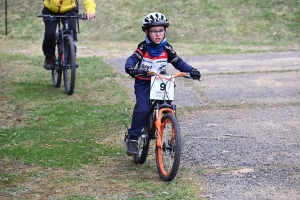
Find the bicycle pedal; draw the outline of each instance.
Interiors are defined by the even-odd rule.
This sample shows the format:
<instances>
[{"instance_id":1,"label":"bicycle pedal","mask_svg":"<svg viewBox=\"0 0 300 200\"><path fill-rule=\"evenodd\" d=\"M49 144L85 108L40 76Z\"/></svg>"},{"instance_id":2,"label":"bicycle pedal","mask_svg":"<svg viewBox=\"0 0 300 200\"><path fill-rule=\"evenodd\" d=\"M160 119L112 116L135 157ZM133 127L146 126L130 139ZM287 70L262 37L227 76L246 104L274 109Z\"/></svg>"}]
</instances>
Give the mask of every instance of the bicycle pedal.
<instances>
[{"instance_id":1,"label":"bicycle pedal","mask_svg":"<svg viewBox=\"0 0 300 200\"><path fill-rule=\"evenodd\" d=\"M137 155L135 154L131 154L127 152L126 153L127 156L135 157Z\"/></svg>"}]
</instances>

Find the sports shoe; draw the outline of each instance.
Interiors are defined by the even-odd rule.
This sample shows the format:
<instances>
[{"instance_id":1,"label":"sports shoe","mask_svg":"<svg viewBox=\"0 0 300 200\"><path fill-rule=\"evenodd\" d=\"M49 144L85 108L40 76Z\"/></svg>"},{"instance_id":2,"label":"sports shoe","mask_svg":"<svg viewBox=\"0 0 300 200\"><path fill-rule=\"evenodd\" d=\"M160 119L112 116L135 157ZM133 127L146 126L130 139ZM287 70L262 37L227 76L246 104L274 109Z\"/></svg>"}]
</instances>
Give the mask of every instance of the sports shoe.
<instances>
[{"instance_id":1,"label":"sports shoe","mask_svg":"<svg viewBox=\"0 0 300 200\"><path fill-rule=\"evenodd\" d=\"M139 152L138 148L138 144L137 140L128 139L126 143L127 148L127 152L126 152L128 156L133 156L138 154Z\"/></svg>"},{"instance_id":2,"label":"sports shoe","mask_svg":"<svg viewBox=\"0 0 300 200\"><path fill-rule=\"evenodd\" d=\"M51 57L46 57L45 60L44 64L44 68L47 70L51 70L53 67L53 58Z\"/></svg>"}]
</instances>

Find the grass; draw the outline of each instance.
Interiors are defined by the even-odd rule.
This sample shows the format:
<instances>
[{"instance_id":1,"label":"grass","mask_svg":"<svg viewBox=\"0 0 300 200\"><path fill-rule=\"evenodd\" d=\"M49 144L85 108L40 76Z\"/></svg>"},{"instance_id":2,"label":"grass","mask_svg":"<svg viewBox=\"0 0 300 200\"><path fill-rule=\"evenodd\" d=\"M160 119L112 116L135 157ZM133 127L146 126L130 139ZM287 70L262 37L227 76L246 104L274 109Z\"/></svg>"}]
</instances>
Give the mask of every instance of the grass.
<instances>
[{"instance_id":1,"label":"grass","mask_svg":"<svg viewBox=\"0 0 300 200\"><path fill-rule=\"evenodd\" d=\"M75 93L71 96L67 96L61 88L54 88L51 84L50 73L39 69L43 60L41 56L33 56L2 54L1 64L2 68L1 81L5 87L1 87L1 107L0 154L1 169L0 180L1 189L0 196L5 197L18 196L31 199L36 195L57 199L120 199L124 198L137 199L145 199L196 198L200 184L199 179L192 179L193 171L186 170L179 174L176 180L171 183L165 183L160 180L156 171L153 149L147 163L143 165L134 164L132 158L125 157L125 147L122 140L125 132L124 122L129 123L133 105L129 97L128 91L121 86L120 82L130 79L115 72L98 57L86 58L78 58L79 66L87 66L78 68L78 73ZM90 188L95 191L90 193ZM87 185L83 189L81 185ZM42 190L45 186L48 190ZM17 69L22 66L21 70Z\"/></svg>"},{"instance_id":2,"label":"grass","mask_svg":"<svg viewBox=\"0 0 300 200\"><path fill-rule=\"evenodd\" d=\"M139 2L135 2L116 0L109 0L104 3L96 0L97 4L96 17L92 22L80 22L81 31L80 40L89 42L93 46L97 45L98 40L107 42L99 48L110 48L112 42L124 42L132 44L126 50L132 50L145 37L141 29L141 22L143 17L150 12L157 11L166 14L170 22L170 27L167 34L168 41L182 54L194 55L205 54L242 53L269 51L292 51L299 50L299 40L298 35L300 31L299 21L300 17L300 11L297 0L275 0L271 1L263 0L246 1L238 0L222 1L210 0L200 1L196 0L182 1L173 1L170 7L169 2L140 0ZM37 38L41 39L44 26L41 18L35 17L40 13L41 7L41 1L34 2L26 0L20 3L15 1L9 2L8 13L8 35L6 38L17 40L25 40L28 42L35 42ZM4 26L0 26L0 38L4 36L5 30ZM4 18L0 18L0 23L4 25ZM1 7L4 8L4 0L0 2ZM4 11L2 8L0 15L4 16ZM81 12L84 12L83 5L81 5Z\"/></svg>"},{"instance_id":3,"label":"grass","mask_svg":"<svg viewBox=\"0 0 300 200\"><path fill-rule=\"evenodd\" d=\"M116 72L103 61L106 58L129 55L144 36L140 28L142 17L153 10L165 13L170 21L167 38L180 55L189 55L239 53L274 51L299 51L299 24L300 12L297 0L275 0L271 1L261 0L246 1L236 0L225 1L205 0L172 1L172 7L169 2L143 0L136 2L116 0L97 1L97 16L92 22L80 22L80 47L86 48L80 52L87 52L78 59L79 67L77 74L75 93L71 96L67 96L62 88L54 88L51 84L50 73L40 69L43 62L41 44L44 25L41 19L36 17L41 8L40 1L9 1L8 14L8 35L5 37L5 26L0 26L0 172L0 199L155 199L199 199L205 188L201 175L207 173L200 165L192 169L182 164L176 179L170 183L161 182L156 171L154 149L150 151L149 160L143 165L136 165L131 158L125 156L125 148L123 140L125 129L124 122L130 123L133 104L129 91L120 83L133 81ZM196 108L187 108L187 111L178 109L178 113L184 115ZM4 0L0 0L0 7L4 9ZM0 16L4 16L4 10L0 9ZM1 17L0 23L4 25L4 17Z\"/></svg>"},{"instance_id":4,"label":"grass","mask_svg":"<svg viewBox=\"0 0 300 200\"><path fill-rule=\"evenodd\" d=\"M122 152L122 148L115 147L113 148L97 142L107 136L107 134L116 132L118 124L122 124L130 118L130 113L123 110L132 106L130 102L119 97L127 95L117 83L118 74L114 74L99 58L94 58L93 63L102 64L102 75L91 77L93 70L86 72L79 70L78 77L80 80L80 74L84 75L90 82L78 82L77 94L72 97L65 96L62 89L57 89L46 83L45 79L49 81L50 76L37 72L39 65L23 74L18 74L18 79L10 79L9 83L14 89L9 95L15 98L8 98L7 102L12 105L16 106L11 115L6 117L14 121L14 118L20 122L17 130L8 126L1 131L1 144L4 151L0 152L1 157L12 157L23 160L25 162L38 164L44 167L61 166L68 168L87 163L96 158L90 155L97 155L110 156ZM17 63L17 59L26 60L26 58L21 56L18 57L6 55L6 59ZM89 90L80 90L85 84L90 85ZM109 103L106 98L111 98L115 99L114 103ZM111 88L110 94L105 92L108 86ZM111 96L103 99L104 93ZM33 62L39 58L31 58ZM106 79L101 77L106 75ZM88 59L82 59L83 62Z\"/></svg>"}]
</instances>

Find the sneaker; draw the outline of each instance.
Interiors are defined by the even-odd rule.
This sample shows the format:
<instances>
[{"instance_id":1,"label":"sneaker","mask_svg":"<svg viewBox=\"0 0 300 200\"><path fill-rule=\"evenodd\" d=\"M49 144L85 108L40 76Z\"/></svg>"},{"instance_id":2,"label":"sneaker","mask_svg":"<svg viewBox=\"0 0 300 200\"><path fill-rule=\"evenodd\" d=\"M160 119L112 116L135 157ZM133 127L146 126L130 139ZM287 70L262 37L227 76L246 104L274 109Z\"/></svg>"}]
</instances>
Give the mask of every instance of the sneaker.
<instances>
[{"instance_id":1,"label":"sneaker","mask_svg":"<svg viewBox=\"0 0 300 200\"><path fill-rule=\"evenodd\" d=\"M138 144L137 140L128 139L126 143L127 148L127 152L126 152L128 156L133 156L138 154L139 152L138 148Z\"/></svg>"},{"instance_id":2,"label":"sneaker","mask_svg":"<svg viewBox=\"0 0 300 200\"><path fill-rule=\"evenodd\" d=\"M44 68L47 70L51 70L53 67L53 58L51 57L46 57L45 60L44 64Z\"/></svg>"}]
</instances>

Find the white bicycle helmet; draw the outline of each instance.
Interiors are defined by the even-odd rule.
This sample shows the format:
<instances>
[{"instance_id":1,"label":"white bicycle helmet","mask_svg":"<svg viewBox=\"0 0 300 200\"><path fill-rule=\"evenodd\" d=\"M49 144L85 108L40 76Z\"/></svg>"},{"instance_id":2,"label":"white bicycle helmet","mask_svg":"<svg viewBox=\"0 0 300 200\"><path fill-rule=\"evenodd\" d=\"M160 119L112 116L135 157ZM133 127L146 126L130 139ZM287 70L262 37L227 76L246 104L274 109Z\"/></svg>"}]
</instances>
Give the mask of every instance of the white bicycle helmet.
<instances>
[{"instance_id":1,"label":"white bicycle helmet","mask_svg":"<svg viewBox=\"0 0 300 200\"><path fill-rule=\"evenodd\" d=\"M149 29L150 27L155 26L163 26L168 29L169 23L165 15L162 14L157 12L153 12L155 13L150 13L146 16L144 18L142 22L142 30L144 31Z\"/></svg>"}]
</instances>

